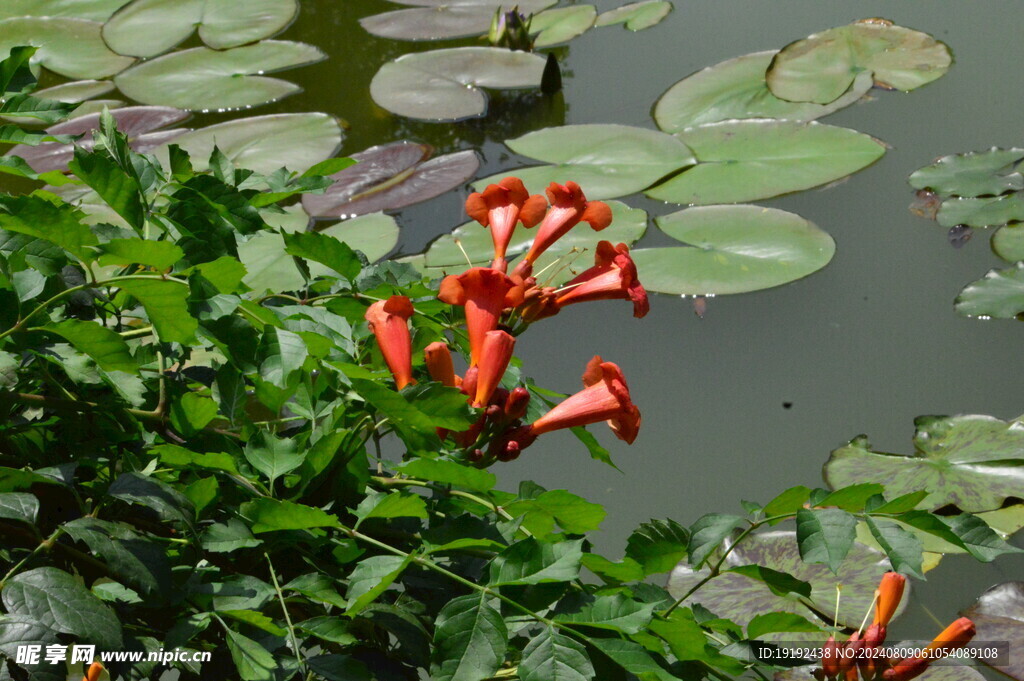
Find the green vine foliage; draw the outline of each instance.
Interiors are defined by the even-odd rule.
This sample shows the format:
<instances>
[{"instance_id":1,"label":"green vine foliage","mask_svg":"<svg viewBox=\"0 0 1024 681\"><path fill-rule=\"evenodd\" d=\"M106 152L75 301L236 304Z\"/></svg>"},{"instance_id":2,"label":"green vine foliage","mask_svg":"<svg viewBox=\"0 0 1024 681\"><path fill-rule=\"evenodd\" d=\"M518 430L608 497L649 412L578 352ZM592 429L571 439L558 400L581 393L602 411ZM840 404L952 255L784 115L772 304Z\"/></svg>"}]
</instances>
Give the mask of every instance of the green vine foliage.
<instances>
[{"instance_id":1,"label":"green vine foliage","mask_svg":"<svg viewBox=\"0 0 1024 681\"><path fill-rule=\"evenodd\" d=\"M734 549L787 521L795 521L794 542L804 563L840 569L864 521L894 569L922 576L922 536L934 536L985 561L1013 549L979 517L939 515L919 506L923 493L886 499L882 485L859 484L837 490L790 489L766 506L747 502L742 515L707 514L689 527L665 519L638 527L618 561L594 553L587 539L606 515L601 507L567 491L524 482L515 493L499 490L488 450L502 431L484 428L472 443L456 436L480 422L481 413L458 388L429 380L421 350L438 341L467 354L462 308L440 301L437 286L406 264L371 263L337 239L313 232L284 235L285 245L307 277L302 290L249 291L237 249L247 238L270 230L263 216L301 193L320 191L346 160L334 158L298 177L285 169L267 176L236 168L214 149L209 172L195 172L187 155L171 146L168 165L132 151L106 114L91 151L76 150L71 176L49 176L47 181L84 183L118 216L120 225L87 223L83 212L43 189L0 199L0 679L65 679L66 667L18 658L18 646L95 645L98 656L69 671L80 674L105 651L179 651L175 660L101 663L111 679L156 679L169 670L182 679L435 679L440 681L730 678L750 673L766 678L780 667L750 657L747 640L781 632L853 633L814 598L808 582L767 565L733 566ZM410 298L414 383L398 390L365 317L370 306L397 296ZM758 584L803 612L758 612L741 625L700 605L701 592L726 573ZM3 83L24 112L31 83L27 48L0 64ZM513 360L502 385L528 387L531 405L522 420L533 421L560 395L531 385ZM685 592L671 594L656 584L679 563L696 575ZM573 428L595 459L609 459L592 434ZM7 158L4 170L33 178L15 159ZM39 103L44 120L61 107ZM873 561L871 581L887 568Z\"/></svg>"}]
</instances>

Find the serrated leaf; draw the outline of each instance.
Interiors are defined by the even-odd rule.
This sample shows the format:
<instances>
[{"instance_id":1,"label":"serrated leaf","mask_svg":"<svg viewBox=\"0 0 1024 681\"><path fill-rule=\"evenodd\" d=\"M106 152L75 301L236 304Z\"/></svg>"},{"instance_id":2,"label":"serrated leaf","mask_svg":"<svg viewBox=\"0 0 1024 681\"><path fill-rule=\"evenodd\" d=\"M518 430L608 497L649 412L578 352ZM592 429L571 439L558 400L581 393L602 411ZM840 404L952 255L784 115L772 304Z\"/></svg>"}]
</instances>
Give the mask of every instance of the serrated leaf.
<instances>
[{"instance_id":1,"label":"serrated leaf","mask_svg":"<svg viewBox=\"0 0 1024 681\"><path fill-rule=\"evenodd\" d=\"M823 629L800 615L793 613L783 613L769 613L755 617L747 624L747 638L756 639L768 633L787 632L801 632L818 633Z\"/></svg>"},{"instance_id":2,"label":"serrated leaf","mask_svg":"<svg viewBox=\"0 0 1024 681\"><path fill-rule=\"evenodd\" d=\"M895 523L881 518L877 519L867 516L865 521L873 536L889 559L895 571L911 575L920 579L924 578L922 566L923 552L923 547L920 539Z\"/></svg>"},{"instance_id":3,"label":"serrated leaf","mask_svg":"<svg viewBox=\"0 0 1024 681\"><path fill-rule=\"evenodd\" d=\"M573 639L556 632L551 626L545 628L527 644L523 651L523 655L518 668L521 681L590 681L596 674L584 647Z\"/></svg>"},{"instance_id":4,"label":"serrated leaf","mask_svg":"<svg viewBox=\"0 0 1024 681\"><path fill-rule=\"evenodd\" d=\"M473 491L486 492L493 488L496 483L496 476L492 473L452 461L437 459L421 459L413 460L398 467L399 471L408 476L444 484L449 484Z\"/></svg>"},{"instance_id":5,"label":"serrated leaf","mask_svg":"<svg viewBox=\"0 0 1024 681\"><path fill-rule=\"evenodd\" d=\"M492 586L520 584L522 585L569 581L575 579L579 574L583 540L574 540L555 543L540 542L532 537L520 541L510 546L493 559L490 565L490 577L489 582Z\"/></svg>"},{"instance_id":6,"label":"serrated leaf","mask_svg":"<svg viewBox=\"0 0 1024 681\"><path fill-rule=\"evenodd\" d=\"M46 330L64 338L80 351L88 355L102 368L108 371L121 371L133 374L139 374L139 364L131 355L129 347L119 334L95 322L67 319L59 323L47 325Z\"/></svg>"},{"instance_id":7,"label":"serrated leaf","mask_svg":"<svg viewBox=\"0 0 1024 681\"><path fill-rule=\"evenodd\" d=\"M796 514L797 538L802 559L809 563L822 563L828 565L832 571L836 572L848 553L854 542L856 533L856 519L848 512L838 509L821 509L815 510L801 509Z\"/></svg>"},{"instance_id":8,"label":"serrated leaf","mask_svg":"<svg viewBox=\"0 0 1024 681\"><path fill-rule=\"evenodd\" d=\"M243 451L246 458L253 466L267 477L271 488L277 478L299 467L305 459L306 453L297 451L298 444L293 440L288 438L280 438L265 432L261 432L249 441Z\"/></svg>"},{"instance_id":9,"label":"serrated leaf","mask_svg":"<svg viewBox=\"0 0 1024 681\"><path fill-rule=\"evenodd\" d=\"M362 268L362 264L354 251L346 244L331 236L315 232L296 232L283 234L286 252L292 255L323 264L334 272L351 281L358 275Z\"/></svg>"},{"instance_id":10,"label":"serrated leaf","mask_svg":"<svg viewBox=\"0 0 1024 681\"><path fill-rule=\"evenodd\" d=\"M507 647L508 632L501 614L487 603L487 596L483 591L450 600L440 611L435 622L434 637L434 659L431 669L431 678L440 681L479 681L493 676L504 660Z\"/></svg>"},{"instance_id":11,"label":"serrated leaf","mask_svg":"<svg viewBox=\"0 0 1024 681\"><path fill-rule=\"evenodd\" d=\"M371 557L363 560L356 565L349 578L349 584L346 596L349 604L345 614L351 617L356 615L388 589L391 585L413 560L414 554L408 554L404 557L388 555Z\"/></svg>"},{"instance_id":12,"label":"serrated leaf","mask_svg":"<svg viewBox=\"0 0 1024 681\"><path fill-rule=\"evenodd\" d=\"M190 288L175 281L154 278L152 279L122 279L117 282L117 286L130 294L140 302L154 327L159 338L165 342L189 343L193 341L195 332L198 328L198 321L189 314L187 303Z\"/></svg>"},{"instance_id":13,"label":"serrated leaf","mask_svg":"<svg viewBox=\"0 0 1024 681\"><path fill-rule=\"evenodd\" d=\"M566 532L580 534L598 529L607 513L602 506L589 502L582 498L565 490L552 490L543 493L536 498L516 501L505 506L506 510L513 516L526 515L522 524L536 534L546 534L551 532L555 522Z\"/></svg>"},{"instance_id":14,"label":"serrated leaf","mask_svg":"<svg viewBox=\"0 0 1024 681\"><path fill-rule=\"evenodd\" d=\"M180 522L190 528L195 518L194 505L181 493L166 483L139 473L122 473L108 489L108 494L113 497L152 509L164 520L171 520Z\"/></svg>"},{"instance_id":15,"label":"serrated leaf","mask_svg":"<svg viewBox=\"0 0 1024 681\"><path fill-rule=\"evenodd\" d=\"M792 593L810 599L812 588L810 584L791 575L762 565L755 565L751 564L732 567L727 570L762 582L776 595L785 597Z\"/></svg>"},{"instance_id":16,"label":"serrated leaf","mask_svg":"<svg viewBox=\"0 0 1024 681\"><path fill-rule=\"evenodd\" d=\"M690 535L687 547L690 564L695 568L700 567L715 549L736 529L745 521L742 517L733 515L712 513L704 515L690 527Z\"/></svg>"},{"instance_id":17,"label":"serrated leaf","mask_svg":"<svg viewBox=\"0 0 1024 681\"><path fill-rule=\"evenodd\" d=\"M227 647L240 677L244 681L271 681L274 677L274 672L277 668L277 663L273 655L257 642L230 629L225 629Z\"/></svg>"},{"instance_id":18,"label":"serrated leaf","mask_svg":"<svg viewBox=\"0 0 1024 681\"><path fill-rule=\"evenodd\" d=\"M356 528L366 520L373 518L379 518L384 519L400 517L408 517L427 518L428 514L425 502L423 498L413 493L400 491L393 491L386 494L368 494L355 510L355 514L358 519Z\"/></svg>"},{"instance_id":19,"label":"serrated leaf","mask_svg":"<svg viewBox=\"0 0 1024 681\"><path fill-rule=\"evenodd\" d=\"M252 531L256 534L280 530L289 530L310 529L322 527L339 527L339 522L336 517L320 509L288 501L261 498L244 504L240 508L241 514L252 522Z\"/></svg>"},{"instance_id":20,"label":"serrated leaf","mask_svg":"<svg viewBox=\"0 0 1024 681\"><path fill-rule=\"evenodd\" d=\"M56 204L36 194L19 196L0 196L0 228L45 240L55 244L82 260L89 261L94 256L89 247L98 244L98 239L82 221L85 214L68 204Z\"/></svg>"},{"instance_id":21,"label":"serrated leaf","mask_svg":"<svg viewBox=\"0 0 1024 681\"><path fill-rule=\"evenodd\" d=\"M144 227L145 217L142 190L136 177L128 173L111 158L102 153L91 153L77 147L74 152L74 158L67 166L72 173L95 191L111 209L119 215L132 227L138 231Z\"/></svg>"},{"instance_id":22,"label":"serrated leaf","mask_svg":"<svg viewBox=\"0 0 1024 681\"><path fill-rule=\"evenodd\" d=\"M256 611L252 610L224 610L222 609L217 612L237 621L240 621L267 632L275 636L283 637L287 634L286 630L276 625L271 618Z\"/></svg>"},{"instance_id":23,"label":"serrated leaf","mask_svg":"<svg viewBox=\"0 0 1024 681\"><path fill-rule=\"evenodd\" d=\"M640 563L628 557L619 562L614 562L597 554L587 553L582 556L582 565L606 581L612 583L641 581L645 575L643 567ZM684 555L685 551L679 555Z\"/></svg>"},{"instance_id":24,"label":"serrated leaf","mask_svg":"<svg viewBox=\"0 0 1024 681\"><path fill-rule=\"evenodd\" d=\"M39 511L39 500L31 493L0 493L0 518L21 521L34 524Z\"/></svg>"},{"instance_id":25,"label":"serrated leaf","mask_svg":"<svg viewBox=\"0 0 1024 681\"><path fill-rule=\"evenodd\" d=\"M216 523L208 526L201 537L201 544L204 550L215 553L228 553L239 549L259 546L261 542L253 536L252 532L238 518L229 518L226 523Z\"/></svg>"},{"instance_id":26,"label":"serrated leaf","mask_svg":"<svg viewBox=\"0 0 1024 681\"><path fill-rule=\"evenodd\" d=\"M642 524L627 539L626 557L634 560L642 566L644 575L670 571L686 554L690 538L689 532L674 520L653 520Z\"/></svg>"},{"instance_id":27,"label":"serrated leaf","mask_svg":"<svg viewBox=\"0 0 1024 681\"><path fill-rule=\"evenodd\" d=\"M139 264L160 271L167 271L185 255L182 249L175 244L168 241L161 241L137 239L112 239L96 247L101 251L97 261L101 266Z\"/></svg>"},{"instance_id":28,"label":"serrated leaf","mask_svg":"<svg viewBox=\"0 0 1024 681\"><path fill-rule=\"evenodd\" d=\"M171 568L163 547L139 534L126 525L94 518L80 518L62 525L69 536L84 543L109 566L113 575L138 592L144 594L163 592L169 587L171 580Z\"/></svg>"},{"instance_id":29,"label":"serrated leaf","mask_svg":"<svg viewBox=\"0 0 1024 681\"><path fill-rule=\"evenodd\" d=\"M658 605L654 603L641 603L619 593L610 595L601 595L594 597L571 597L560 602L552 616L555 621L617 631L627 634L635 634L643 630L650 621Z\"/></svg>"}]
</instances>

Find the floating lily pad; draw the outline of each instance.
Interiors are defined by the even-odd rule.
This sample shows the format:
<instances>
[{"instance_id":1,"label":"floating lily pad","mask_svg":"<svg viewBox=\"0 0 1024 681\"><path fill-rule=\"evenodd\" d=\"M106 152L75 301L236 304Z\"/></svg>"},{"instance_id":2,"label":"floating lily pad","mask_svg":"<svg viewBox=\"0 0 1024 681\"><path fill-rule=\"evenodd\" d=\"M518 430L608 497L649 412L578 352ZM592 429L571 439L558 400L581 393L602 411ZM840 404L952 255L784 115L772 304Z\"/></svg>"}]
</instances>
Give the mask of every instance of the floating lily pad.
<instances>
[{"instance_id":1,"label":"floating lily pad","mask_svg":"<svg viewBox=\"0 0 1024 681\"><path fill-rule=\"evenodd\" d=\"M1002 227L992 236L991 243L992 250L1001 258L1009 262L1024 261L1024 225L1007 225Z\"/></svg>"},{"instance_id":2,"label":"floating lily pad","mask_svg":"<svg viewBox=\"0 0 1024 681\"><path fill-rule=\"evenodd\" d=\"M789 101L829 104L847 92L857 75L865 70L873 73L875 83L883 88L911 91L944 75L952 63L952 54L945 44L924 33L896 25L882 19L868 19L815 34L785 46L774 59L767 75L767 83L774 95Z\"/></svg>"},{"instance_id":3,"label":"floating lily pad","mask_svg":"<svg viewBox=\"0 0 1024 681\"><path fill-rule=\"evenodd\" d=\"M1021 191L996 197L972 198L951 198L942 202L936 214L936 220L941 226L948 227L963 224L975 227L999 226L1012 222L1024 222L1024 196Z\"/></svg>"},{"instance_id":4,"label":"floating lily pad","mask_svg":"<svg viewBox=\"0 0 1024 681\"><path fill-rule=\"evenodd\" d=\"M497 9L512 7L508 2L501 0L430 0L423 2L407 2L402 4L424 5L419 7L396 10L361 18L360 23L369 33L386 38L402 40L438 40L480 35L487 32ZM513 3L521 14L528 15L555 4L556 0L522 0Z\"/></svg>"},{"instance_id":5,"label":"floating lily pad","mask_svg":"<svg viewBox=\"0 0 1024 681\"><path fill-rule=\"evenodd\" d=\"M155 133L156 131L189 118L188 112L168 107L141 106L123 108L111 112L119 131L128 136L131 147L141 153L145 153L185 133L185 129L167 130ZM54 170L66 170L68 164L74 156L74 144L45 143L34 147L22 145L12 148L8 154L22 157L38 173ZM47 132L55 134L85 135L75 143L86 149L91 149L94 144L91 133L99 128L101 114L97 113L71 119L48 128Z\"/></svg>"},{"instance_id":6,"label":"floating lily pad","mask_svg":"<svg viewBox=\"0 0 1024 681\"><path fill-rule=\"evenodd\" d=\"M191 110L234 109L272 102L299 91L301 87L289 82L256 74L261 74L313 63L326 58L319 49L304 43L268 40L255 44L222 51L201 47L176 52L144 62L118 75L114 81L124 94L142 103L166 105Z\"/></svg>"},{"instance_id":7,"label":"floating lily pad","mask_svg":"<svg viewBox=\"0 0 1024 681\"><path fill-rule=\"evenodd\" d=\"M253 289L253 295L258 296L267 290L278 291L299 289L305 286L305 282L291 255L286 253L284 240L280 234L273 232L263 232L254 236L239 246L239 258L248 272L243 281ZM361 216L321 228L316 231L336 238L364 253L371 262L378 260L391 251L397 243L399 232L397 222L380 212ZM307 262L311 276L329 275L338 276L323 265L313 262ZM305 217L300 210L293 207L284 219L290 228Z\"/></svg>"},{"instance_id":8,"label":"floating lily pad","mask_svg":"<svg viewBox=\"0 0 1024 681\"><path fill-rule=\"evenodd\" d=\"M927 189L938 194L971 197L1003 194L1007 192L1024 189L1024 176L1015 166L1024 156L1024 149L1002 149L994 148L988 151L952 155L941 158L933 164L915 171L909 178L910 185L916 189Z\"/></svg>"},{"instance_id":9,"label":"floating lily pad","mask_svg":"<svg viewBox=\"0 0 1024 681\"><path fill-rule=\"evenodd\" d=\"M0 7L0 19L25 16L44 17L66 17L84 19L100 22L104 21L120 8L132 0L4 0Z\"/></svg>"},{"instance_id":10,"label":"floating lily pad","mask_svg":"<svg viewBox=\"0 0 1024 681\"><path fill-rule=\"evenodd\" d=\"M114 90L114 85L111 81L99 80L82 80L67 83L35 91L34 96L44 99L73 103L83 102L108 93Z\"/></svg>"},{"instance_id":11,"label":"floating lily pad","mask_svg":"<svg viewBox=\"0 0 1024 681\"><path fill-rule=\"evenodd\" d=\"M278 33L292 21L298 10L297 0L157 0L136 0L111 17L104 27L103 36L110 48L121 54L142 57L152 57L167 51L187 38L198 28L199 36L206 45L215 49L226 49L258 41Z\"/></svg>"},{"instance_id":12,"label":"floating lily pad","mask_svg":"<svg viewBox=\"0 0 1024 681\"><path fill-rule=\"evenodd\" d=\"M910 456L873 451L866 436L860 436L833 452L824 469L825 479L833 489L860 483L886 481L886 494L895 496L921 490L930 492L919 507L934 509L951 504L966 512L986 511L999 508L1007 497L1020 497L1024 488L1024 425L981 415L961 415L951 417L925 416L915 419L914 453Z\"/></svg>"},{"instance_id":13,"label":"floating lily pad","mask_svg":"<svg viewBox=\"0 0 1024 681\"><path fill-rule=\"evenodd\" d=\"M550 182L575 181L582 187L588 198L601 199L615 198L640 191L680 168L693 164L696 160L687 146L674 137L660 132L629 126L610 124L585 124L545 128L505 142L507 146L515 152L553 165L516 169L515 174L521 178L531 192L540 194ZM507 171L478 181L473 185L479 190L507 176Z\"/></svg>"},{"instance_id":14,"label":"floating lily pad","mask_svg":"<svg viewBox=\"0 0 1024 681\"><path fill-rule=\"evenodd\" d=\"M532 88L540 85L546 61L540 55L489 47L461 47L405 55L383 65L375 75L370 86L371 97L379 106L399 115L426 120L456 120L483 115L487 107L487 97L481 89Z\"/></svg>"},{"instance_id":15,"label":"floating lily pad","mask_svg":"<svg viewBox=\"0 0 1024 681\"><path fill-rule=\"evenodd\" d=\"M592 27L597 17L596 8L592 5L576 5L568 7L546 10L538 14L534 15L530 23L530 33L535 35L534 46L540 48L564 43L582 34Z\"/></svg>"},{"instance_id":16,"label":"floating lily pad","mask_svg":"<svg viewBox=\"0 0 1024 681\"><path fill-rule=\"evenodd\" d=\"M765 51L734 58L696 72L672 86L658 101L654 109L654 117L659 127L668 132L678 132L693 126L733 119L768 118L798 121L811 121L857 102L873 85L870 73L859 74L848 91L830 104L822 105L809 102L790 102L774 96L768 88L765 79L765 73L776 51Z\"/></svg>"},{"instance_id":17,"label":"floating lily pad","mask_svg":"<svg viewBox=\"0 0 1024 681\"><path fill-rule=\"evenodd\" d=\"M656 223L667 235L692 246L641 249L632 253L643 283L648 290L677 295L733 294L759 290L787 283L808 275L825 266L835 254L835 243L828 234L800 216L785 211L751 205L692 207L657 219Z\"/></svg>"},{"instance_id":18,"label":"floating lily pad","mask_svg":"<svg viewBox=\"0 0 1024 681\"><path fill-rule=\"evenodd\" d=\"M955 662L944 662L943 664L930 667L918 678L922 681L984 681L988 678L975 669ZM820 664L815 664L785 669L776 673L773 681L817 681L813 673L816 669L820 671ZM893 649L906 648L918 648L922 645L920 641L902 642L887 642L886 646Z\"/></svg>"},{"instance_id":19,"label":"floating lily pad","mask_svg":"<svg viewBox=\"0 0 1024 681\"><path fill-rule=\"evenodd\" d=\"M631 245L641 238L646 230L647 216L643 210L632 208L618 201L609 201L613 217L612 225L597 233L585 224L580 224L560 239L538 259L533 271L540 272L557 259L564 258L565 268L554 267L548 268L540 280L556 285L572 278L579 272L593 265L595 245L602 240ZM439 276L464 270L467 266L466 255L474 265L487 265L493 258L493 243L490 230L475 222L468 222L435 240L423 255L407 259L425 274ZM507 251L507 257L512 265L529 249L536 231L518 226Z\"/></svg>"},{"instance_id":20,"label":"floating lily pad","mask_svg":"<svg viewBox=\"0 0 1024 681\"><path fill-rule=\"evenodd\" d=\"M403 142L379 146L351 155L358 163L331 176L334 182L323 194L308 194L303 197L302 203L306 211L314 217L344 217L400 208L433 198L466 182L474 176L479 166L479 159L474 151L469 150L446 155L428 160L432 150L429 146Z\"/></svg>"},{"instance_id":21,"label":"floating lily pad","mask_svg":"<svg viewBox=\"0 0 1024 681\"><path fill-rule=\"evenodd\" d=\"M193 166L200 171L207 169L207 162L215 145L238 167L250 169L266 174L283 166L295 172L302 172L319 162L331 157L340 146L342 137L341 126L333 116L323 113L293 113L261 116L233 120L188 132L173 142L191 154ZM160 154L166 166L166 150Z\"/></svg>"},{"instance_id":22,"label":"floating lily pad","mask_svg":"<svg viewBox=\"0 0 1024 681\"><path fill-rule=\"evenodd\" d=\"M856 542L836 574L825 565L805 563L800 558L795 531L777 531L752 535L739 544L729 555L723 569L747 565L759 565L788 574L812 585L810 603L819 611L831 614L835 611L836 584L842 584L842 595L838 617L843 626L857 627L871 604L880 578L890 567L885 555ZM763 582L735 572L724 572L703 586L685 604L699 603L721 617L728 618L744 626L755 616L775 611L794 612L816 623L824 624L819 617L793 594L782 596L776 594ZM709 573L707 569L695 571L682 561L671 573L667 588L674 597L679 598ZM898 615L908 599L904 597ZM785 634L787 640L792 640L794 634Z\"/></svg>"},{"instance_id":23,"label":"floating lily pad","mask_svg":"<svg viewBox=\"0 0 1024 681\"><path fill-rule=\"evenodd\" d=\"M959 314L970 317L1012 319L1024 313L1024 262L1018 262L1014 266L999 270L993 269L982 278L966 286L955 300L955 309Z\"/></svg>"},{"instance_id":24,"label":"floating lily pad","mask_svg":"<svg viewBox=\"0 0 1024 681\"><path fill-rule=\"evenodd\" d=\"M812 122L808 123L755 119L740 121L728 121L700 126L677 133L677 137L692 150L698 161L697 165L645 192L651 198L683 204L706 204L734 203L768 198L829 183L866 167L886 153L884 145L870 136L849 129Z\"/></svg>"},{"instance_id":25,"label":"floating lily pad","mask_svg":"<svg viewBox=\"0 0 1024 681\"><path fill-rule=\"evenodd\" d=\"M595 26L606 26L621 23L628 29L635 32L651 27L661 22L673 9L672 3L665 0L644 0L646 1L632 3L601 13L595 22Z\"/></svg>"},{"instance_id":26,"label":"floating lily pad","mask_svg":"<svg viewBox=\"0 0 1024 681\"><path fill-rule=\"evenodd\" d=\"M31 61L61 75L75 79L103 78L119 73L132 64L135 59L116 54L107 47L101 36L102 24L90 20L62 17L18 17L0 21L0 54L7 54L13 46L30 45L38 48Z\"/></svg>"},{"instance_id":27,"label":"floating lily pad","mask_svg":"<svg viewBox=\"0 0 1024 681\"><path fill-rule=\"evenodd\" d=\"M974 622L977 632L975 639L979 641L1005 641L1009 643L1009 654L1004 666L992 667L997 671L1019 681L1024 679L1024 658L1019 654L1024 648L1024 582L1016 581L999 584L987 590L978 599L964 614ZM979 656L979 660L986 664L984 656Z\"/></svg>"}]
</instances>

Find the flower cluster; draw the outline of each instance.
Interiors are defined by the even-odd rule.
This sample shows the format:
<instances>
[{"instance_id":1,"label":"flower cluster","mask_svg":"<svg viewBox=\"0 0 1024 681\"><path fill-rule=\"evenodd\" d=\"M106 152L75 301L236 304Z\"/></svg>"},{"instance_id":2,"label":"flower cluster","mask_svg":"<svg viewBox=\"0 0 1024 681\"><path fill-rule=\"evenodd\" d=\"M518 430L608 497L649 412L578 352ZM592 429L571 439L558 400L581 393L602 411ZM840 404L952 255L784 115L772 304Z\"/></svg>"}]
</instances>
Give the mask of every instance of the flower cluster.
<instances>
[{"instance_id":1,"label":"flower cluster","mask_svg":"<svg viewBox=\"0 0 1024 681\"><path fill-rule=\"evenodd\" d=\"M471 429L460 433L441 432L467 451L468 459L480 465L513 459L542 433L607 421L617 437L631 444L636 438L641 420L620 367L595 355L583 374L584 389L563 401L531 424L523 424L531 394L522 386L507 390L499 386L512 358L516 338L530 323L556 314L566 305L593 300L622 299L631 301L636 318L648 312L648 299L626 245L600 241L596 249L594 265L560 287L541 285L533 273L534 264L552 245L582 222L598 232L613 221L609 207L601 201L588 201L577 183L551 184L544 195L530 195L519 178L509 177L467 197L466 212L491 232L495 253L490 267L474 267L442 279L438 299L464 309L470 356L468 369L461 378L455 371L450 349L445 342L434 342L425 349L425 362L430 378L447 386L460 388L471 405L484 411ZM365 316L399 389L414 383L409 319L414 313L413 303L405 296L395 296L371 305ZM529 249L509 275L508 250L517 225L538 229ZM478 447L488 443L486 451Z\"/></svg>"},{"instance_id":2,"label":"flower cluster","mask_svg":"<svg viewBox=\"0 0 1024 681\"><path fill-rule=\"evenodd\" d=\"M876 602L873 623L862 633L859 629L843 644L838 643L832 635L826 641L822 654L822 667L815 674L819 679L855 681L860 677L864 681L909 681L923 673L933 661L969 643L975 634L975 626L969 618L960 618L951 624L926 647L915 655L901 659L888 659L879 652L886 638L888 624L895 613L902 598L906 580L901 574L890 572L884 575L876 592Z\"/></svg>"}]
</instances>

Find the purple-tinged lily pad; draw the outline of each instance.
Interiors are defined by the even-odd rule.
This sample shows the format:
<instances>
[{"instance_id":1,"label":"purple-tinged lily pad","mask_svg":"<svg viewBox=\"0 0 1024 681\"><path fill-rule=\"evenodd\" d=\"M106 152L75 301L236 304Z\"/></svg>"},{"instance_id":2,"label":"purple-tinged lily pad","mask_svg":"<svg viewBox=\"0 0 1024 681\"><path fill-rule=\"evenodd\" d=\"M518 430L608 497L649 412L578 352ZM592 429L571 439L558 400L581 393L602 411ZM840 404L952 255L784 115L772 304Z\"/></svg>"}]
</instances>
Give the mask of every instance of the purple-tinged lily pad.
<instances>
[{"instance_id":1,"label":"purple-tinged lily pad","mask_svg":"<svg viewBox=\"0 0 1024 681\"><path fill-rule=\"evenodd\" d=\"M929 667L919 678L919 681L985 681L985 676L973 668L959 664L944 664ZM774 681L817 681L812 672L820 666L816 665L807 665L781 671L775 674ZM889 644L892 648L905 647L920 647L920 642L910 642L904 647L899 641Z\"/></svg>"},{"instance_id":2,"label":"purple-tinged lily pad","mask_svg":"<svg viewBox=\"0 0 1024 681\"><path fill-rule=\"evenodd\" d=\"M119 130L128 136L130 145L136 152L145 153L185 133L186 129L160 130L190 117L188 112L169 107L149 106L119 108L111 112ZM22 157L38 173L56 170L65 170L74 153L74 144L45 143L34 147L19 145L9 150L8 155ZM99 128L101 114L96 113L62 122L47 129L47 133L56 134L85 135L75 143L84 149L91 149L93 145L92 132Z\"/></svg>"},{"instance_id":3,"label":"purple-tinged lily pad","mask_svg":"<svg viewBox=\"0 0 1024 681\"><path fill-rule=\"evenodd\" d=\"M417 41L449 39L486 34L498 7L508 8L510 4L501 0L435 0L424 2L404 2L421 6L385 12L360 19L360 24L371 34L391 39ZM554 5L556 0L521 0L515 4L521 14L528 15Z\"/></svg>"},{"instance_id":4,"label":"purple-tinged lily pad","mask_svg":"<svg viewBox=\"0 0 1024 681\"><path fill-rule=\"evenodd\" d=\"M974 622L977 630L975 639L979 641L1005 641L1009 643L1009 654L1006 666L992 667L996 670L1019 681L1024 681L1024 658L1020 653L1024 648L1024 581L1015 581L1000 584L988 589L964 614ZM979 657L980 661L988 664L983 655Z\"/></svg>"},{"instance_id":5,"label":"purple-tinged lily pad","mask_svg":"<svg viewBox=\"0 0 1024 681\"><path fill-rule=\"evenodd\" d=\"M350 156L359 163L330 176L335 182L322 194L308 194L303 197L303 207L312 217L325 218L349 217L386 210L395 210L436 197L470 180L479 168L479 160L474 151L464 151L429 159L432 149L428 146L403 141L371 148Z\"/></svg>"}]
</instances>

